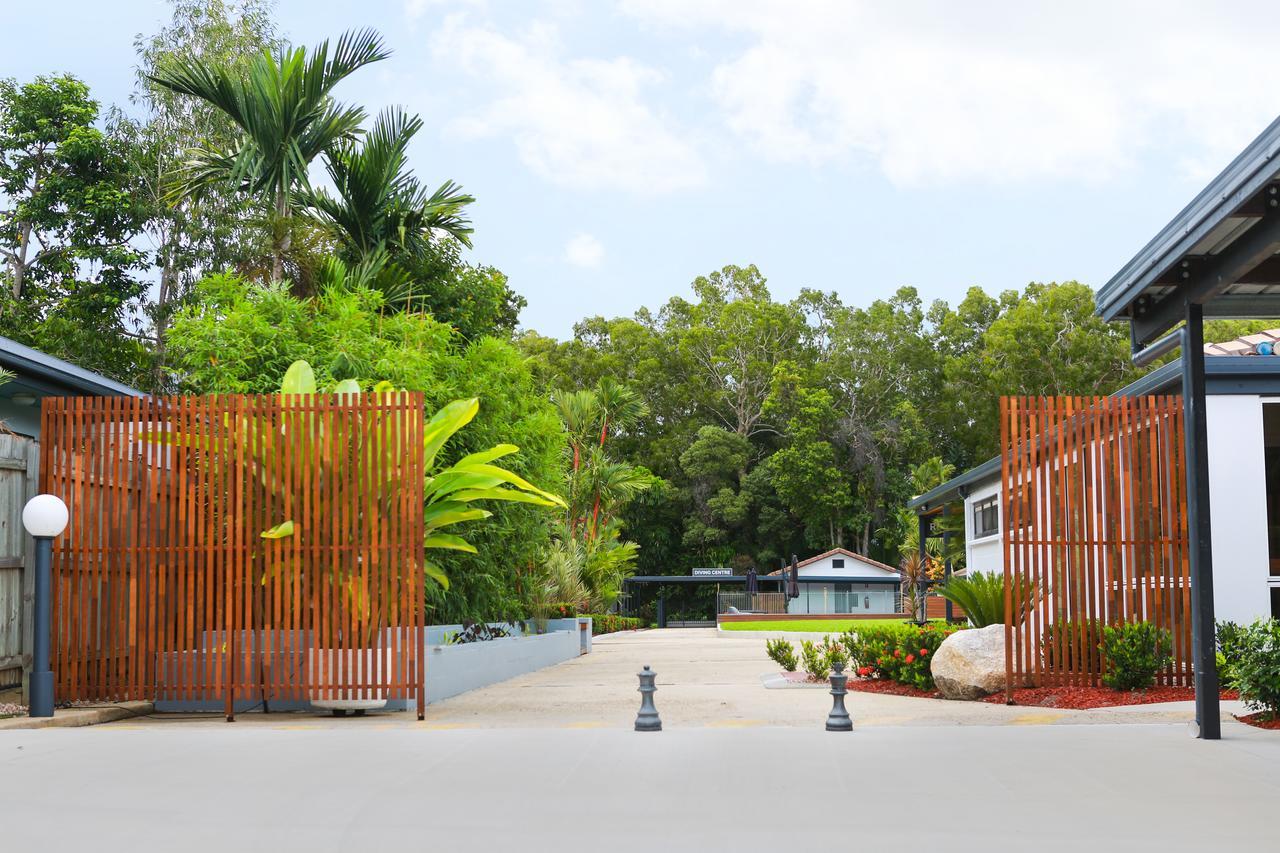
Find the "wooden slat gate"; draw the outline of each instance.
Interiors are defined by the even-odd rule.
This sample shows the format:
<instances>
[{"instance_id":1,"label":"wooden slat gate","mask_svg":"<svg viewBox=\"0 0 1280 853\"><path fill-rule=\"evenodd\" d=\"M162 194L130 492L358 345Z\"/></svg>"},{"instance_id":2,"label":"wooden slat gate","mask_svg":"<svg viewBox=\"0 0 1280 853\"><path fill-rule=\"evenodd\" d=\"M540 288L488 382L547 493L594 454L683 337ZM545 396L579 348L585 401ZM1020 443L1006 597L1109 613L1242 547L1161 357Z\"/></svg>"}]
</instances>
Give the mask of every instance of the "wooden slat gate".
<instances>
[{"instance_id":1,"label":"wooden slat gate","mask_svg":"<svg viewBox=\"0 0 1280 853\"><path fill-rule=\"evenodd\" d=\"M1173 660L1159 675L1158 684L1191 685L1191 631L1185 483L1185 451L1181 398L1166 396L1142 397L1007 397L1001 399L1003 545L1005 567L1007 680L1010 688L1027 685L1097 686L1105 666L1099 647L1102 625L1146 620L1171 632Z\"/></svg>"},{"instance_id":2,"label":"wooden slat gate","mask_svg":"<svg viewBox=\"0 0 1280 853\"><path fill-rule=\"evenodd\" d=\"M112 701L138 699L221 703L230 719L236 706L271 700L415 698L420 717L424 709L423 505L423 398L417 393L346 396L293 395L148 398L45 398L42 416L41 490L61 496L71 510L69 528L54 544L53 658L58 700Z\"/></svg>"}]
</instances>

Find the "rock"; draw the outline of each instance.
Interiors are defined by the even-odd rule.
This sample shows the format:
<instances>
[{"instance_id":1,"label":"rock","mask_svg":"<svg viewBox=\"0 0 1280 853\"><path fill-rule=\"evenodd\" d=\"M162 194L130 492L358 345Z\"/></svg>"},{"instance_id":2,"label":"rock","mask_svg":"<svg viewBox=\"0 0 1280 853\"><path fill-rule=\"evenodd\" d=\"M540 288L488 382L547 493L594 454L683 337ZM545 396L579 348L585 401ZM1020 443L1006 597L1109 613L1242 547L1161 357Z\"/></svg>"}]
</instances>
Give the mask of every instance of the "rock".
<instances>
[{"instance_id":1,"label":"rock","mask_svg":"<svg viewBox=\"0 0 1280 853\"><path fill-rule=\"evenodd\" d=\"M974 700L1003 689L1005 685L1005 637L1003 623L982 628L959 631L946 638L934 654L930 666L933 679L942 696L948 699Z\"/></svg>"}]
</instances>

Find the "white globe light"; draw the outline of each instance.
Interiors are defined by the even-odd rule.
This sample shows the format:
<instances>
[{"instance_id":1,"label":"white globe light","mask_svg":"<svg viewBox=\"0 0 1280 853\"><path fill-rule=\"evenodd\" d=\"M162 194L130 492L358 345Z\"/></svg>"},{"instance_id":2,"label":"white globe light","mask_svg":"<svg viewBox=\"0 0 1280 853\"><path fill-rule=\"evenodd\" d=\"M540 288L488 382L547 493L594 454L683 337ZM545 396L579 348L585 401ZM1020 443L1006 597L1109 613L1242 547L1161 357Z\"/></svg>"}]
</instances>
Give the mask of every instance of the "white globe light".
<instances>
[{"instance_id":1,"label":"white globe light","mask_svg":"<svg viewBox=\"0 0 1280 853\"><path fill-rule=\"evenodd\" d=\"M28 533L33 536L53 538L61 534L67 525L69 516L68 509L62 500L52 494L40 494L27 501L22 513L22 521Z\"/></svg>"}]
</instances>

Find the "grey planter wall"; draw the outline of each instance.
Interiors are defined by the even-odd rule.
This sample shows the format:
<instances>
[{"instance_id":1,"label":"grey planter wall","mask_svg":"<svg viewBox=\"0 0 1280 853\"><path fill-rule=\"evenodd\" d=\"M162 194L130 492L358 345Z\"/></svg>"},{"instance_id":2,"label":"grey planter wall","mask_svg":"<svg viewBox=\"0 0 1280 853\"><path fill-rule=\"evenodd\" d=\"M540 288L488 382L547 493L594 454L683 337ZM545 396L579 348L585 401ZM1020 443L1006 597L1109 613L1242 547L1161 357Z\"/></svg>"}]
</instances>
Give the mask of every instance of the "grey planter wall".
<instances>
[{"instance_id":1,"label":"grey planter wall","mask_svg":"<svg viewBox=\"0 0 1280 853\"><path fill-rule=\"evenodd\" d=\"M578 618L548 620L545 633L510 637L480 642L451 645L445 641L461 629L461 625L428 626L427 633L426 701L430 703L578 657L590 650L590 619L584 632ZM155 703L157 712L221 711L224 707L222 700L160 700ZM179 667L197 666L203 657L198 651L165 655L160 666L160 685L164 688L167 674L177 672ZM306 644L302 636L289 636L284 644L300 646L276 655L276 666L302 666L300 656ZM275 699L270 701L272 711L298 711L312 708L308 701ZM390 699L387 710L408 710L417 706L414 699ZM246 699L235 702L236 713L257 709L260 702ZM519 626L491 623L517 634Z\"/></svg>"}]
</instances>

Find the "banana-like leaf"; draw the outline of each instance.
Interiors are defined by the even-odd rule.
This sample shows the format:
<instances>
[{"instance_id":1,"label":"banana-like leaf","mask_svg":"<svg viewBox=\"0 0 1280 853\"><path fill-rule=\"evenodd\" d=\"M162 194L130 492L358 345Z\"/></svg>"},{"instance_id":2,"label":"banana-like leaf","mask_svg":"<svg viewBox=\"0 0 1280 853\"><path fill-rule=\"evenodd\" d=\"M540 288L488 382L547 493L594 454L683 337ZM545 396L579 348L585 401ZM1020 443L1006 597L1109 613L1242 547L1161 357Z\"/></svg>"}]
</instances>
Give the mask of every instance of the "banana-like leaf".
<instances>
[{"instance_id":1,"label":"banana-like leaf","mask_svg":"<svg viewBox=\"0 0 1280 853\"><path fill-rule=\"evenodd\" d=\"M398 388L392 383L386 380L382 380L374 385L372 392L376 394L390 393L394 393L404 390Z\"/></svg>"},{"instance_id":2,"label":"banana-like leaf","mask_svg":"<svg viewBox=\"0 0 1280 853\"><path fill-rule=\"evenodd\" d=\"M361 392L359 382L353 379L345 379L335 384L329 393L336 395L359 395Z\"/></svg>"},{"instance_id":3,"label":"banana-like leaf","mask_svg":"<svg viewBox=\"0 0 1280 853\"><path fill-rule=\"evenodd\" d=\"M512 472L497 466L485 464L463 466L459 465L452 466L457 470L469 473L485 474L496 477L525 491L539 495L557 505L562 507L566 506L562 498L558 496L540 489Z\"/></svg>"},{"instance_id":4,"label":"banana-like leaf","mask_svg":"<svg viewBox=\"0 0 1280 853\"><path fill-rule=\"evenodd\" d=\"M424 464L429 471L434 465L436 455L449 438L474 418L479 409L479 401L477 397L463 400L456 400L444 406L433 415L424 427Z\"/></svg>"},{"instance_id":5,"label":"banana-like leaf","mask_svg":"<svg viewBox=\"0 0 1280 853\"><path fill-rule=\"evenodd\" d=\"M423 571L429 578L439 584L443 589L448 590L450 585L449 579L443 570L438 567L433 561L423 559Z\"/></svg>"},{"instance_id":6,"label":"banana-like leaf","mask_svg":"<svg viewBox=\"0 0 1280 853\"><path fill-rule=\"evenodd\" d=\"M543 506L556 506L556 503L538 495L511 489L484 488L480 489L469 489L456 492L450 498L462 502L468 502L478 500L492 500L528 503Z\"/></svg>"},{"instance_id":7,"label":"banana-like leaf","mask_svg":"<svg viewBox=\"0 0 1280 853\"><path fill-rule=\"evenodd\" d=\"M294 522L291 520L286 520L262 532L259 536L264 539L275 540L286 538L292 536L294 532Z\"/></svg>"},{"instance_id":8,"label":"banana-like leaf","mask_svg":"<svg viewBox=\"0 0 1280 853\"><path fill-rule=\"evenodd\" d=\"M493 515L489 511L480 509L465 509L461 510L449 510L433 514L424 514L424 526L427 531L433 530L460 522L484 519Z\"/></svg>"},{"instance_id":9,"label":"banana-like leaf","mask_svg":"<svg viewBox=\"0 0 1280 853\"><path fill-rule=\"evenodd\" d=\"M434 533L425 537L424 542L424 548L452 549L472 553L477 553L477 549L460 536L443 533Z\"/></svg>"},{"instance_id":10,"label":"banana-like leaf","mask_svg":"<svg viewBox=\"0 0 1280 853\"><path fill-rule=\"evenodd\" d=\"M314 373L309 363L304 360L297 360L289 367L281 383L280 394L315 394L317 389Z\"/></svg>"},{"instance_id":11,"label":"banana-like leaf","mask_svg":"<svg viewBox=\"0 0 1280 853\"><path fill-rule=\"evenodd\" d=\"M425 490L428 504L447 499L451 493L463 489L492 488L502 484L502 479L486 475L464 473L451 469L447 469L426 481Z\"/></svg>"},{"instance_id":12,"label":"banana-like leaf","mask_svg":"<svg viewBox=\"0 0 1280 853\"><path fill-rule=\"evenodd\" d=\"M467 455L455 463L455 467L487 463L499 458L518 452L519 448L511 444L500 444L488 450Z\"/></svg>"}]
</instances>

